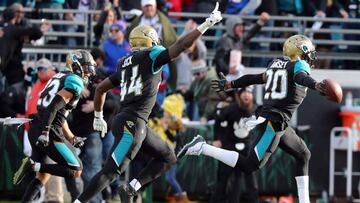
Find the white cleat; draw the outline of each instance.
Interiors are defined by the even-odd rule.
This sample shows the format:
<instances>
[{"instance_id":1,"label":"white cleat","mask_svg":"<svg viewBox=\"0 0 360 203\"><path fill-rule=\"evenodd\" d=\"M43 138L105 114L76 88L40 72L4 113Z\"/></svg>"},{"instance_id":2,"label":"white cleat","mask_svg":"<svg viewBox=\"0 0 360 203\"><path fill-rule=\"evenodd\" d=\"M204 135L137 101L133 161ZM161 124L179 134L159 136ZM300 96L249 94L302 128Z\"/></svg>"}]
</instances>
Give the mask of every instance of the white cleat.
<instances>
[{"instance_id":1,"label":"white cleat","mask_svg":"<svg viewBox=\"0 0 360 203\"><path fill-rule=\"evenodd\" d=\"M203 145L207 143L206 142L204 138L202 136L198 135L195 137L194 137L192 141L183 146L183 147L179 152L177 155L177 156L179 159L183 157L185 155L194 155L198 156L202 153L203 149Z\"/></svg>"}]
</instances>

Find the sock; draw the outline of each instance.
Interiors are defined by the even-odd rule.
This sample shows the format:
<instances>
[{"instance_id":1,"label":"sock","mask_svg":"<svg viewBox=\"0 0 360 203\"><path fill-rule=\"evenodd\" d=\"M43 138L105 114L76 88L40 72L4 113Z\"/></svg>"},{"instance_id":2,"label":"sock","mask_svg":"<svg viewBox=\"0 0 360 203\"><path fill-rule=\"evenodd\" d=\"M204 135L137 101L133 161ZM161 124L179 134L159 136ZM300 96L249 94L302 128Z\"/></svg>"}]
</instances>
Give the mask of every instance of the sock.
<instances>
[{"instance_id":1,"label":"sock","mask_svg":"<svg viewBox=\"0 0 360 203\"><path fill-rule=\"evenodd\" d=\"M39 162L34 162L34 170L35 172L39 172L40 171L41 165Z\"/></svg>"},{"instance_id":2,"label":"sock","mask_svg":"<svg viewBox=\"0 0 360 203\"><path fill-rule=\"evenodd\" d=\"M309 176L299 176L295 177L297 185L299 201L299 203L310 203L309 190Z\"/></svg>"},{"instance_id":3,"label":"sock","mask_svg":"<svg viewBox=\"0 0 360 203\"><path fill-rule=\"evenodd\" d=\"M133 179L129 184L135 191L137 191L141 188L141 184L137 179Z\"/></svg>"},{"instance_id":4,"label":"sock","mask_svg":"<svg viewBox=\"0 0 360 203\"><path fill-rule=\"evenodd\" d=\"M32 202L36 196L40 191L43 186L42 182L38 179L36 178L31 181L26 190L21 202Z\"/></svg>"},{"instance_id":5,"label":"sock","mask_svg":"<svg viewBox=\"0 0 360 203\"><path fill-rule=\"evenodd\" d=\"M80 202L77 198L73 203L81 203L81 200Z\"/></svg>"},{"instance_id":6,"label":"sock","mask_svg":"<svg viewBox=\"0 0 360 203\"><path fill-rule=\"evenodd\" d=\"M238 152L227 150L220 148L218 148L208 144L204 144L202 154L212 157L222 162L231 167L235 167L236 164L239 156Z\"/></svg>"}]
</instances>

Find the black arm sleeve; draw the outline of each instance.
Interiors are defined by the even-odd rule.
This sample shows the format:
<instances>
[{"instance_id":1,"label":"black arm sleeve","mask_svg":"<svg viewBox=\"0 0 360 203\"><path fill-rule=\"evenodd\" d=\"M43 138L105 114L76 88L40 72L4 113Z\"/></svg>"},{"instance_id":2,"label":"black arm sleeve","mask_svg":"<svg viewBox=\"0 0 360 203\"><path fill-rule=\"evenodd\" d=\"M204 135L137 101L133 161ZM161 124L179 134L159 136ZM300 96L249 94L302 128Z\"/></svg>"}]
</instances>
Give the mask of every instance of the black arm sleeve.
<instances>
[{"instance_id":1,"label":"black arm sleeve","mask_svg":"<svg viewBox=\"0 0 360 203\"><path fill-rule=\"evenodd\" d=\"M118 72L113 73L110 77L109 75L109 79L112 83L114 87L116 87L120 85L120 79L119 81L118 77L119 79Z\"/></svg>"},{"instance_id":2,"label":"black arm sleeve","mask_svg":"<svg viewBox=\"0 0 360 203\"><path fill-rule=\"evenodd\" d=\"M228 61L229 61L230 50L218 49L215 54L215 55L214 59L213 59L216 66L216 71L218 75L221 71L224 75L227 75L229 71L229 65Z\"/></svg>"},{"instance_id":3,"label":"black arm sleeve","mask_svg":"<svg viewBox=\"0 0 360 203\"><path fill-rule=\"evenodd\" d=\"M262 26L260 24L256 23L255 23L247 33L246 32L242 42L244 45L248 45L251 39L252 38L261 30Z\"/></svg>"},{"instance_id":4,"label":"black arm sleeve","mask_svg":"<svg viewBox=\"0 0 360 203\"><path fill-rule=\"evenodd\" d=\"M117 18L117 20L121 20L122 19L121 10L120 6L116 7L114 7L114 10L116 14Z\"/></svg>"},{"instance_id":5,"label":"black arm sleeve","mask_svg":"<svg viewBox=\"0 0 360 203\"><path fill-rule=\"evenodd\" d=\"M309 88L315 90L315 84L317 83L311 76L304 72L300 72L296 74L294 78L294 81L298 84Z\"/></svg>"},{"instance_id":6,"label":"black arm sleeve","mask_svg":"<svg viewBox=\"0 0 360 203\"><path fill-rule=\"evenodd\" d=\"M171 60L171 58L170 58L168 49L167 49L163 51L157 56L157 57L153 63L154 67L154 71L156 71L164 65L170 62Z\"/></svg>"},{"instance_id":7,"label":"black arm sleeve","mask_svg":"<svg viewBox=\"0 0 360 203\"><path fill-rule=\"evenodd\" d=\"M245 75L231 82L232 88L240 88L255 84L264 84L265 82L263 78L263 73L259 74L251 74Z\"/></svg>"},{"instance_id":8,"label":"black arm sleeve","mask_svg":"<svg viewBox=\"0 0 360 203\"><path fill-rule=\"evenodd\" d=\"M57 94L53 99L49 105L46 109L43 115L42 128L42 130L48 129L52 123L58 111L66 106L66 102L64 100L61 96Z\"/></svg>"},{"instance_id":9,"label":"black arm sleeve","mask_svg":"<svg viewBox=\"0 0 360 203\"><path fill-rule=\"evenodd\" d=\"M15 37L16 38L27 37L25 36L29 37L29 40L36 40L40 38L43 34L39 28L37 27L25 27L27 28L19 27L15 27L12 33Z\"/></svg>"},{"instance_id":10,"label":"black arm sleeve","mask_svg":"<svg viewBox=\"0 0 360 203\"><path fill-rule=\"evenodd\" d=\"M103 31L105 22L108 15L109 14L105 11L102 11L100 15L100 17L97 23L93 28L94 33L95 37L95 39L99 42L101 38Z\"/></svg>"}]
</instances>

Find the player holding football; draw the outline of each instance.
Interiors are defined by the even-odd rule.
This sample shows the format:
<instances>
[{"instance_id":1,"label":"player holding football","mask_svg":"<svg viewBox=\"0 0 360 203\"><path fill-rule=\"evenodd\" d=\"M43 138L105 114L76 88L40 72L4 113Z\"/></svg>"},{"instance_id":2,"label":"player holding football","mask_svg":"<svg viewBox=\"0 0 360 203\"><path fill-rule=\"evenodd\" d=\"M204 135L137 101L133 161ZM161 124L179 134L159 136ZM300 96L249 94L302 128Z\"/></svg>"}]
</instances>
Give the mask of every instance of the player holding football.
<instances>
[{"instance_id":1,"label":"player holding football","mask_svg":"<svg viewBox=\"0 0 360 203\"><path fill-rule=\"evenodd\" d=\"M40 95L37 106L37 114L33 115L33 119L30 124L29 135L29 140L32 147L32 152L31 159L27 157L23 161L18 171L15 173L13 181L15 185L19 184L28 171L32 170L36 172L36 176L27 187L25 194L23 195L22 202L32 202L41 189L50 178L50 174L63 177L72 177L70 178L80 177L82 170L82 163L75 151L75 147L81 147L84 143L85 138L75 137L70 130L66 121L69 111L75 108L80 97L80 93L87 84L95 75L95 68L96 64L92 56L88 51L82 50L75 50L68 54L66 61L67 70L56 74L49 81ZM46 162L47 156L57 163L55 164L49 164Z\"/></svg>"},{"instance_id":2,"label":"player holding football","mask_svg":"<svg viewBox=\"0 0 360 203\"><path fill-rule=\"evenodd\" d=\"M99 84L96 89L94 101L95 105L95 110L94 129L106 133L107 129L107 125L103 118L102 112L106 94L108 90L120 85L121 89L120 99L121 103L121 112L114 118L111 129L115 137L111 151L103 168L90 182L88 186L75 202L87 202L92 196L101 191L121 174L127 168L129 163L135 156L141 147L146 152L153 157L137 178L132 180L129 184L122 185L120 188L120 197L122 203L128 203L132 202L133 197L141 187L158 177L172 165L176 163L176 157L173 150L158 136L150 129L146 125L150 113L155 103L159 84L161 81L162 66L169 62L192 45L204 32L222 19L217 3L214 10L204 23L198 26L197 29L180 38L172 45L167 49L160 45L159 38L156 31L152 27L145 25L139 26L133 29L129 36L129 41L133 52L128 56L120 60L117 65L117 72L112 75Z\"/></svg>"},{"instance_id":3,"label":"player holding football","mask_svg":"<svg viewBox=\"0 0 360 203\"><path fill-rule=\"evenodd\" d=\"M233 81L227 81L224 76L218 80L213 80L211 85L217 92L226 91L233 88L239 88L248 86L254 84L265 84L265 89L264 102L262 108L258 110L258 115L257 119L250 120L246 123L249 127L253 127L252 132L255 138L246 157L237 152L222 149L206 144L205 140L199 135L181 149L178 155L179 158L185 155L199 155L201 154L215 158L232 167L235 167L246 172L252 172L264 166L272 154L278 146L291 155L294 156L298 165L295 178L297 185L299 200L300 203L310 203L308 186L309 182L308 171L309 160L311 154L305 143L288 124L294 112L302 102L306 95L308 88L315 90L325 95L325 84L322 82L316 82L310 75L310 68L313 62L316 58L314 45L306 36L300 35L294 35L286 40L283 47L283 53L284 57L273 60L264 73L251 75L245 75Z\"/></svg>"}]
</instances>

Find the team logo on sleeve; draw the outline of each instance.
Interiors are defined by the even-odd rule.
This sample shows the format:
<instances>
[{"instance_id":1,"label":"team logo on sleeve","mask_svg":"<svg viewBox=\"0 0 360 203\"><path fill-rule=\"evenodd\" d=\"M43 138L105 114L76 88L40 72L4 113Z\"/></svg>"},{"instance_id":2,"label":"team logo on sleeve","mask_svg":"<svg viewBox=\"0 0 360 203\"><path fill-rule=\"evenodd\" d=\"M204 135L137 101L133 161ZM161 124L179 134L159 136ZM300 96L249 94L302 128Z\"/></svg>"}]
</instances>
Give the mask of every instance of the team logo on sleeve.
<instances>
[{"instance_id":1,"label":"team logo on sleeve","mask_svg":"<svg viewBox=\"0 0 360 203\"><path fill-rule=\"evenodd\" d=\"M134 124L132 121L126 121L126 123L129 128L133 128Z\"/></svg>"}]
</instances>

